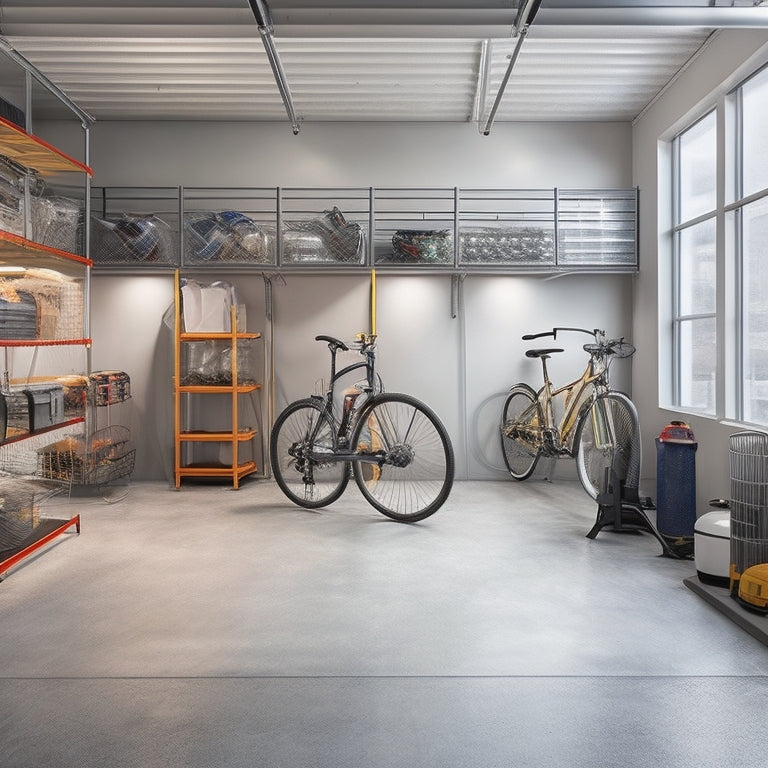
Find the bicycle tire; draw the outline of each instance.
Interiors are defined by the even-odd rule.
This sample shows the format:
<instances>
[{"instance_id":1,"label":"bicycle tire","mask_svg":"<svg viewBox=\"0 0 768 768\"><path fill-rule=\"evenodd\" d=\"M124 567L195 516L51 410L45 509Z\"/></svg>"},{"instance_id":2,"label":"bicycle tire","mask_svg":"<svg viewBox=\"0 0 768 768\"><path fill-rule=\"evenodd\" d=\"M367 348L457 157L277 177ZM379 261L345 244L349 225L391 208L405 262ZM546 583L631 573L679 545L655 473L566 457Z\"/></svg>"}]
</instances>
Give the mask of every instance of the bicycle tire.
<instances>
[{"instance_id":1,"label":"bicycle tire","mask_svg":"<svg viewBox=\"0 0 768 768\"><path fill-rule=\"evenodd\" d=\"M401 522L417 522L435 513L448 498L454 481L455 464L452 446L448 433L436 414L422 402L409 395L394 393L378 394L364 405L356 424L351 442L357 452L375 452L381 454L380 462L353 462L353 475L362 494L373 507L386 516Z\"/></svg>"},{"instance_id":2,"label":"bicycle tire","mask_svg":"<svg viewBox=\"0 0 768 768\"><path fill-rule=\"evenodd\" d=\"M597 500L606 483L606 472L613 468L618 479L627 486L636 488L639 480L640 466L640 436L638 416L634 405L627 396L619 392L608 392L598 396L586 409L579 418L576 435L576 455L577 471L580 481L588 495Z\"/></svg>"},{"instance_id":3,"label":"bicycle tire","mask_svg":"<svg viewBox=\"0 0 768 768\"><path fill-rule=\"evenodd\" d=\"M504 403L500 428L502 454L507 468L511 476L517 480L522 481L528 478L533 474L542 452L542 447L533 440L525 439L521 436L513 437L508 436L507 429L511 422L521 423L534 431L542 424L540 409L535 391L528 384L520 383L512 387Z\"/></svg>"},{"instance_id":4,"label":"bicycle tire","mask_svg":"<svg viewBox=\"0 0 768 768\"><path fill-rule=\"evenodd\" d=\"M322 463L305 457L307 450L334 452L334 425L332 419L322 411L321 403L309 398L290 403L277 418L271 431L270 442L271 464L274 477L279 487L290 500L300 506L311 509L323 507L337 500L345 491L350 475L349 462L332 462ZM319 418L323 421L312 446L308 443Z\"/></svg>"}]
</instances>

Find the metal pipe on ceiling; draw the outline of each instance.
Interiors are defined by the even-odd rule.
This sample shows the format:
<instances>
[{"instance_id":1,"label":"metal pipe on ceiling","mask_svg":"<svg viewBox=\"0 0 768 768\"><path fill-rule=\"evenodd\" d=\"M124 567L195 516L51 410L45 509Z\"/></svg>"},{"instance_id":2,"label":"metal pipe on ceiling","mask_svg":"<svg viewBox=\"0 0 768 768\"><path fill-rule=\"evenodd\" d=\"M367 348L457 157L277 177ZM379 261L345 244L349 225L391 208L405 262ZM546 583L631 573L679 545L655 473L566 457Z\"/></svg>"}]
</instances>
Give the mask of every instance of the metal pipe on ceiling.
<instances>
[{"instance_id":1,"label":"metal pipe on ceiling","mask_svg":"<svg viewBox=\"0 0 768 768\"><path fill-rule=\"evenodd\" d=\"M249 0L250 7L256 20L259 32L274 76L292 128L294 135L298 134L300 129L293 105L290 89L273 37L274 29L269 9L265 0Z\"/></svg>"},{"instance_id":2,"label":"metal pipe on ceiling","mask_svg":"<svg viewBox=\"0 0 768 768\"><path fill-rule=\"evenodd\" d=\"M548 26L630 26L736 28L764 28L768 26L768 9L763 2L750 7L716 6L687 6L634 4L581 0L574 4L561 5L556 1L542 8L537 18L537 27Z\"/></svg>"},{"instance_id":3,"label":"metal pipe on ceiling","mask_svg":"<svg viewBox=\"0 0 768 768\"><path fill-rule=\"evenodd\" d=\"M494 120L505 90L515 65L530 25L538 11L541 0L527 0L518 8L518 12L515 22L517 41L501 84L483 131L483 135L489 135Z\"/></svg>"}]
</instances>

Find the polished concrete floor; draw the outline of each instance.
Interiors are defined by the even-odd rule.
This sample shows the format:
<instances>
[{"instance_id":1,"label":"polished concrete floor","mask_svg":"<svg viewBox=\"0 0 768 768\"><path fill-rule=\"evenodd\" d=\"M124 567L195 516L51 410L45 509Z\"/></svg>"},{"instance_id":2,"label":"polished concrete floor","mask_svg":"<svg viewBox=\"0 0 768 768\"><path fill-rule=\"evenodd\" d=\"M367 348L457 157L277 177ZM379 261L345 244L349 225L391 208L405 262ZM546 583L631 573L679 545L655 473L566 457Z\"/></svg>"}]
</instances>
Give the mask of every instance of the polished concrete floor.
<instances>
[{"instance_id":1,"label":"polished concrete floor","mask_svg":"<svg viewBox=\"0 0 768 768\"><path fill-rule=\"evenodd\" d=\"M750 766L764 764L768 649L683 585L695 571L693 562L665 558L651 535L602 532L593 541L585 537L595 519L595 507L574 481L459 482L440 512L418 525L395 524L369 508L354 489L324 511L307 511L288 504L271 481L259 479L235 491L220 486L188 485L175 492L162 483L135 483L119 504L88 497L55 503L62 515L76 507L82 514L82 534L69 534L10 572L0 586L0 732L3 768L231 768L323 768L587 766Z\"/></svg>"}]
</instances>

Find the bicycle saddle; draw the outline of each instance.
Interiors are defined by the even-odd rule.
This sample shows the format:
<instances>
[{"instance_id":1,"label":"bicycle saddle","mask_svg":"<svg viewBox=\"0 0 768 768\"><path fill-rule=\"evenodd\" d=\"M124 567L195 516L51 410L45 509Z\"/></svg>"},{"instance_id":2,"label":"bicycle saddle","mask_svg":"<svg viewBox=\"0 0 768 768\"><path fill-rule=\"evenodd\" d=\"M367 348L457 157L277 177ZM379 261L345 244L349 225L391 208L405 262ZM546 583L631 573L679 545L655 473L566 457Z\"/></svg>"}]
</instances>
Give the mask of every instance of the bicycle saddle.
<instances>
[{"instance_id":1,"label":"bicycle saddle","mask_svg":"<svg viewBox=\"0 0 768 768\"><path fill-rule=\"evenodd\" d=\"M349 351L349 347L345 343L338 339L325 335L317 335L314 340L327 342L329 346L333 349L340 349L343 351Z\"/></svg>"},{"instance_id":2,"label":"bicycle saddle","mask_svg":"<svg viewBox=\"0 0 768 768\"><path fill-rule=\"evenodd\" d=\"M525 352L525 356L529 358L544 358L549 357L551 353L563 352L564 350L560 348L548 348L546 349L530 349Z\"/></svg>"}]
</instances>

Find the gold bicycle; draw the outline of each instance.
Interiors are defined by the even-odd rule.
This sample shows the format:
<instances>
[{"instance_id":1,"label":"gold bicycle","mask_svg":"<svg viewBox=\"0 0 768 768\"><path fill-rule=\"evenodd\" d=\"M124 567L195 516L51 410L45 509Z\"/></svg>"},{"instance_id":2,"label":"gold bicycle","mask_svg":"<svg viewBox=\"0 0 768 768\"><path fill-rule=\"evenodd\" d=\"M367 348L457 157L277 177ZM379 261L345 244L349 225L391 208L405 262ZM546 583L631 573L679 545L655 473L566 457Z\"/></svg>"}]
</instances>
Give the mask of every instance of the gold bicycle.
<instances>
[{"instance_id":1,"label":"gold bicycle","mask_svg":"<svg viewBox=\"0 0 768 768\"><path fill-rule=\"evenodd\" d=\"M581 378L555 389L547 372L547 360L554 354L565 350L558 348L540 348L526 350L526 357L541 360L544 385L537 391L525 383L518 383L510 389L504 404L501 422L501 438L504 461L513 478L523 481L533 474L540 457L570 456L576 459L578 476L586 492L595 500L617 478L629 492L638 490L640 469L640 433L637 412L629 396L610 388L608 374L611 361L615 358L630 357L635 351L635 347L622 339L607 339L603 330L560 327L543 333L527 334L522 337L525 341L551 336L555 340L559 332L586 333L594 339L582 347L590 356Z\"/></svg>"}]
</instances>

